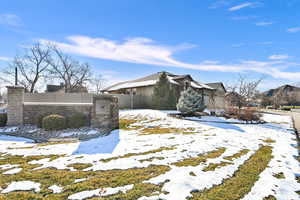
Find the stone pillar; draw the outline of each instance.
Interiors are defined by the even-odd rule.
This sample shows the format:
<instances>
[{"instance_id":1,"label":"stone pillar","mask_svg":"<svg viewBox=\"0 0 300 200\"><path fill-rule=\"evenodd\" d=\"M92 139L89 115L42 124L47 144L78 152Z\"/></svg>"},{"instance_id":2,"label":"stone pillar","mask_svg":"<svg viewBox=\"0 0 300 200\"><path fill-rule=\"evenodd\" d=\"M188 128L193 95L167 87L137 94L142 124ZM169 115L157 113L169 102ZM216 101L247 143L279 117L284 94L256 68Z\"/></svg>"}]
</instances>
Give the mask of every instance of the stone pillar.
<instances>
[{"instance_id":1,"label":"stone pillar","mask_svg":"<svg viewBox=\"0 0 300 200\"><path fill-rule=\"evenodd\" d=\"M23 125L23 113L24 93L24 88L20 86L7 86L7 97L8 101L7 110L7 115L8 119L7 121L7 125L11 126L16 125Z\"/></svg>"},{"instance_id":2,"label":"stone pillar","mask_svg":"<svg viewBox=\"0 0 300 200\"><path fill-rule=\"evenodd\" d=\"M106 128L111 130L119 128L119 113L118 98L111 95L99 95L93 97L93 106L91 120L91 126L97 128Z\"/></svg>"}]
</instances>

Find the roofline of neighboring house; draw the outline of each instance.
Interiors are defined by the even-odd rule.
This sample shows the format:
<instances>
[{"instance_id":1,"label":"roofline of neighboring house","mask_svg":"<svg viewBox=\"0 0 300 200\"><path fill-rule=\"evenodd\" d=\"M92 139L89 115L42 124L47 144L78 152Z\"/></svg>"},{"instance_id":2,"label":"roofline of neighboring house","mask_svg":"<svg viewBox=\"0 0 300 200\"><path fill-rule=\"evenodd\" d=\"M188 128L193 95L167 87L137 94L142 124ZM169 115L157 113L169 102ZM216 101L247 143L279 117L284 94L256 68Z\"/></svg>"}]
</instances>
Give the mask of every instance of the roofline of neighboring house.
<instances>
[{"instance_id":1,"label":"roofline of neighboring house","mask_svg":"<svg viewBox=\"0 0 300 200\"><path fill-rule=\"evenodd\" d=\"M209 83L205 83L208 85L213 84L220 84L224 90L226 94L227 92L227 91L223 83L224 82L213 82Z\"/></svg>"},{"instance_id":2,"label":"roofline of neighboring house","mask_svg":"<svg viewBox=\"0 0 300 200\"><path fill-rule=\"evenodd\" d=\"M159 72L154 74L153 74L140 78L133 80L120 82L110 86L100 91L105 92L111 91L109 92L115 91L122 90L120 89L125 89L138 88L151 86L156 85L157 81L157 79L153 79L142 81L142 80L162 73L164 72ZM178 83L174 80L176 80L188 77L197 85L199 86L197 87L194 88L204 88L210 90L214 90L216 89L212 87L203 83L200 83L194 80L189 74L183 75L178 75L172 74L168 72L165 72L168 76L173 78L169 80L171 84L175 85ZM128 86L123 86L121 85L128 84ZM130 87L130 84L137 84L135 85L131 85ZM117 86L122 86L122 87L117 88L119 87ZM146 81L147 83L147 84L145 83ZM138 84L140 83L141 85Z\"/></svg>"}]
</instances>

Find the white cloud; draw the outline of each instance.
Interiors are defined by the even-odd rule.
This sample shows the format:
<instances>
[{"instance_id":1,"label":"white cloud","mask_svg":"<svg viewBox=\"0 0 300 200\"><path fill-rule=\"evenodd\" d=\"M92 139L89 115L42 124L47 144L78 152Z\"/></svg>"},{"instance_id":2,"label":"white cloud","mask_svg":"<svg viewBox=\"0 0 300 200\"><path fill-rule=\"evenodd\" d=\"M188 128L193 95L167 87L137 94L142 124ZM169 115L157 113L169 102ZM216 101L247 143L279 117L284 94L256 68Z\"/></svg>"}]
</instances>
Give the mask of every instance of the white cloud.
<instances>
[{"instance_id":1,"label":"white cloud","mask_svg":"<svg viewBox=\"0 0 300 200\"><path fill-rule=\"evenodd\" d=\"M209 9L215 9L226 6L231 4L231 1L227 0L219 0L213 3L209 6Z\"/></svg>"},{"instance_id":2,"label":"white cloud","mask_svg":"<svg viewBox=\"0 0 300 200\"><path fill-rule=\"evenodd\" d=\"M287 32L291 33L295 33L300 31L300 27L295 27L287 29Z\"/></svg>"},{"instance_id":3,"label":"white cloud","mask_svg":"<svg viewBox=\"0 0 300 200\"><path fill-rule=\"evenodd\" d=\"M277 54L269 56L269 59L272 60L282 60L287 59L291 56L289 56L285 54Z\"/></svg>"},{"instance_id":4,"label":"white cloud","mask_svg":"<svg viewBox=\"0 0 300 200\"><path fill-rule=\"evenodd\" d=\"M255 2L247 2L240 4L232 7L227 10L231 11L235 11L245 8L249 7L253 7L257 6L257 3Z\"/></svg>"},{"instance_id":5,"label":"white cloud","mask_svg":"<svg viewBox=\"0 0 300 200\"><path fill-rule=\"evenodd\" d=\"M0 24L5 25L16 27L21 25L21 20L17 15L11 14L0 14Z\"/></svg>"},{"instance_id":6,"label":"white cloud","mask_svg":"<svg viewBox=\"0 0 300 200\"><path fill-rule=\"evenodd\" d=\"M8 62L12 60L12 58L8 57L0 56L0 61Z\"/></svg>"},{"instance_id":7,"label":"white cloud","mask_svg":"<svg viewBox=\"0 0 300 200\"><path fill-rule=\"evenodd\" d=\"M259 18L256 16L234 16L230 18L233 20L237 20L238 21L243 20L247 20Z\"/></svg>"},{"instance_id":8,"label":"white cloud","mask_svg":"<svg viewBox=\"0 0 300 200\"><path fill-rule=\"evenodd\" d=\"M204 61L197 64L193 64L180 61L173 57L174 53L187 49L195 47L194 45L185 44L174 46L161 45L148 38L132 38L121 41L110 40L103 38L94 38L83 36L71 36L66 39L70 42L59 42L41 39L41 43L53 43L59 47L62 50L69 53L90 57L115 61L152 65L157 66L162 66L182 68L197 70L208 71L231 72L249 72L249 71L262 73L271 75L272 76L295 79L294 78L300 78L300 72L291 73L282 71L282 70L295 65L294 63L283 62L282 60L254 61L249 60L226 64L215 61Z\"/></svg>"},{"instance_id":9,"label":"white cloud","mask_svg":"<svg viewBox=\"0 0 300 200\"><path fill-rule=\"evenodd\" d=\"M273 24L273 22L263 21L255 23L256 26L269 26Z\"/></svg>"}]
</instances>

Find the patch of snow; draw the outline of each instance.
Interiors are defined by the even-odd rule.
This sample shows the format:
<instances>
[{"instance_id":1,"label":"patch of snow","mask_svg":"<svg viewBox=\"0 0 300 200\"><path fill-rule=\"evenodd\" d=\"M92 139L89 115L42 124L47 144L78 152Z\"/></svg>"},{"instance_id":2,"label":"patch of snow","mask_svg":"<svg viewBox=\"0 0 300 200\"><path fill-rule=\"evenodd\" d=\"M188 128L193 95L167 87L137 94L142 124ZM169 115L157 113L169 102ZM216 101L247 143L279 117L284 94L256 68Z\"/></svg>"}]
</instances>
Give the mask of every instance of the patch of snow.
<instances>
[{"instance_id":1,"label":"patch of snow","mask_svg":"<svg viewBox=\"0 0 300 200\"><path fill-rule=\"evenodd\" d=\"M67 132L60 134L60 137L67 137L71 136L86 135L92 135L99 134L99 131L97 130L90 130L86 131L75 131Z\"/></svg>"},{"instance_id":2,"label":"patch of snow","mask_svg":"<svg viewBox=\"0 0 300 200\"><path fill-rule=\"evenodd\" d=\"M22 171L22 168L16 168L9 170L2 173L2 174L9 175L16 174Z\"/></svg>"},{"instance_id":3,"label":"patch of snow","mask_svg":"<svg viewBox=\"0 0 300 200\"><path fill-rule=\"evenodd\" d=\"M5 189L0 192L3 193L7 193L15 191L27 191L34 190L35 192L39 192L40 190L40 185L42 184L30 181L19 181L17 182L13 182L8 185Z\"/></svg>"},{"instance_id":4,"label":"patch of snow","mask_svg":"<svg viewBox=\"0 0 300 200\"><path fill-rule=\"evenodd\" d=\"M75 179L74 183L77 183L82 182L87 180L87 178L82 178L80 179Z\"/></svg>"},{"instance_id":5,"label":"patch of snow","mask_svg":"<svg viewBox=\"0 0 300 200\"><path fill-rule=\"evenodd\" d=\"M132 189L134 185L132 183L131 185L121 186L123 187L109 188L104 188L93 190L88 191L84 191L70 195L68 198L70 200L81 200L93 197L102 197L112 195L121 192L125 193L128 190Z\"/></svg>"},{"instance_id":6,"label":"patch of snow","mask_svg":"<svg viewBox=\"0 0 300 200\"><path fill-rule=\"evenodd\" d=\"M53 185L48 188L49 189L53 191L53 193L61 193L63 190L63 188L59 186L55 185Z\"/></svg>"},{"instance_id":7,"label":"patch of snow","mask_svg":"<svg viewBox=\"0 0 300 200\"><path fill-rule=\"evenodd\" d=\"M20 166L15 164L16 165L6 164L4 165L0 165L0 169L3 170L5 170L13 168Z\"/></svg>"},{"instance_id":8,"label":"patch of snow","mask_svg":"<svg viewBox=\"0 0 300 200\"><path fill-rule=\"evenodd\" d=\"M16 127L3 127L5 128L0 128L0 133L13 133L15 132L20 128Z\"/></svg>"}]
</instances>

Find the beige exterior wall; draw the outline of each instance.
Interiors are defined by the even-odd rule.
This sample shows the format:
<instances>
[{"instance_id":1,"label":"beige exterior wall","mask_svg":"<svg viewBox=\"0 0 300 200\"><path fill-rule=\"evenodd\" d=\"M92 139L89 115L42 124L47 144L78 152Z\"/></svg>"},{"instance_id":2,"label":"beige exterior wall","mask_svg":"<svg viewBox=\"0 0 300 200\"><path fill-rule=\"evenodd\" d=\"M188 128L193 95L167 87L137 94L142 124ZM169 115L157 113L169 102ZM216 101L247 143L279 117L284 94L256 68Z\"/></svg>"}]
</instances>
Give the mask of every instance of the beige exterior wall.
<instances>
[{"instance_id":1,"label":"beige exterior wall","mask_svg":"<svg viewBox=\"0 0 300 200\"><path fill-rule=\"evenodd\" d=\"M136 88L136 93L137 95L148 96L152 96L154 90L154 86L147 86L149 87L144 87Z\"/></svg>"}]
</instances>

